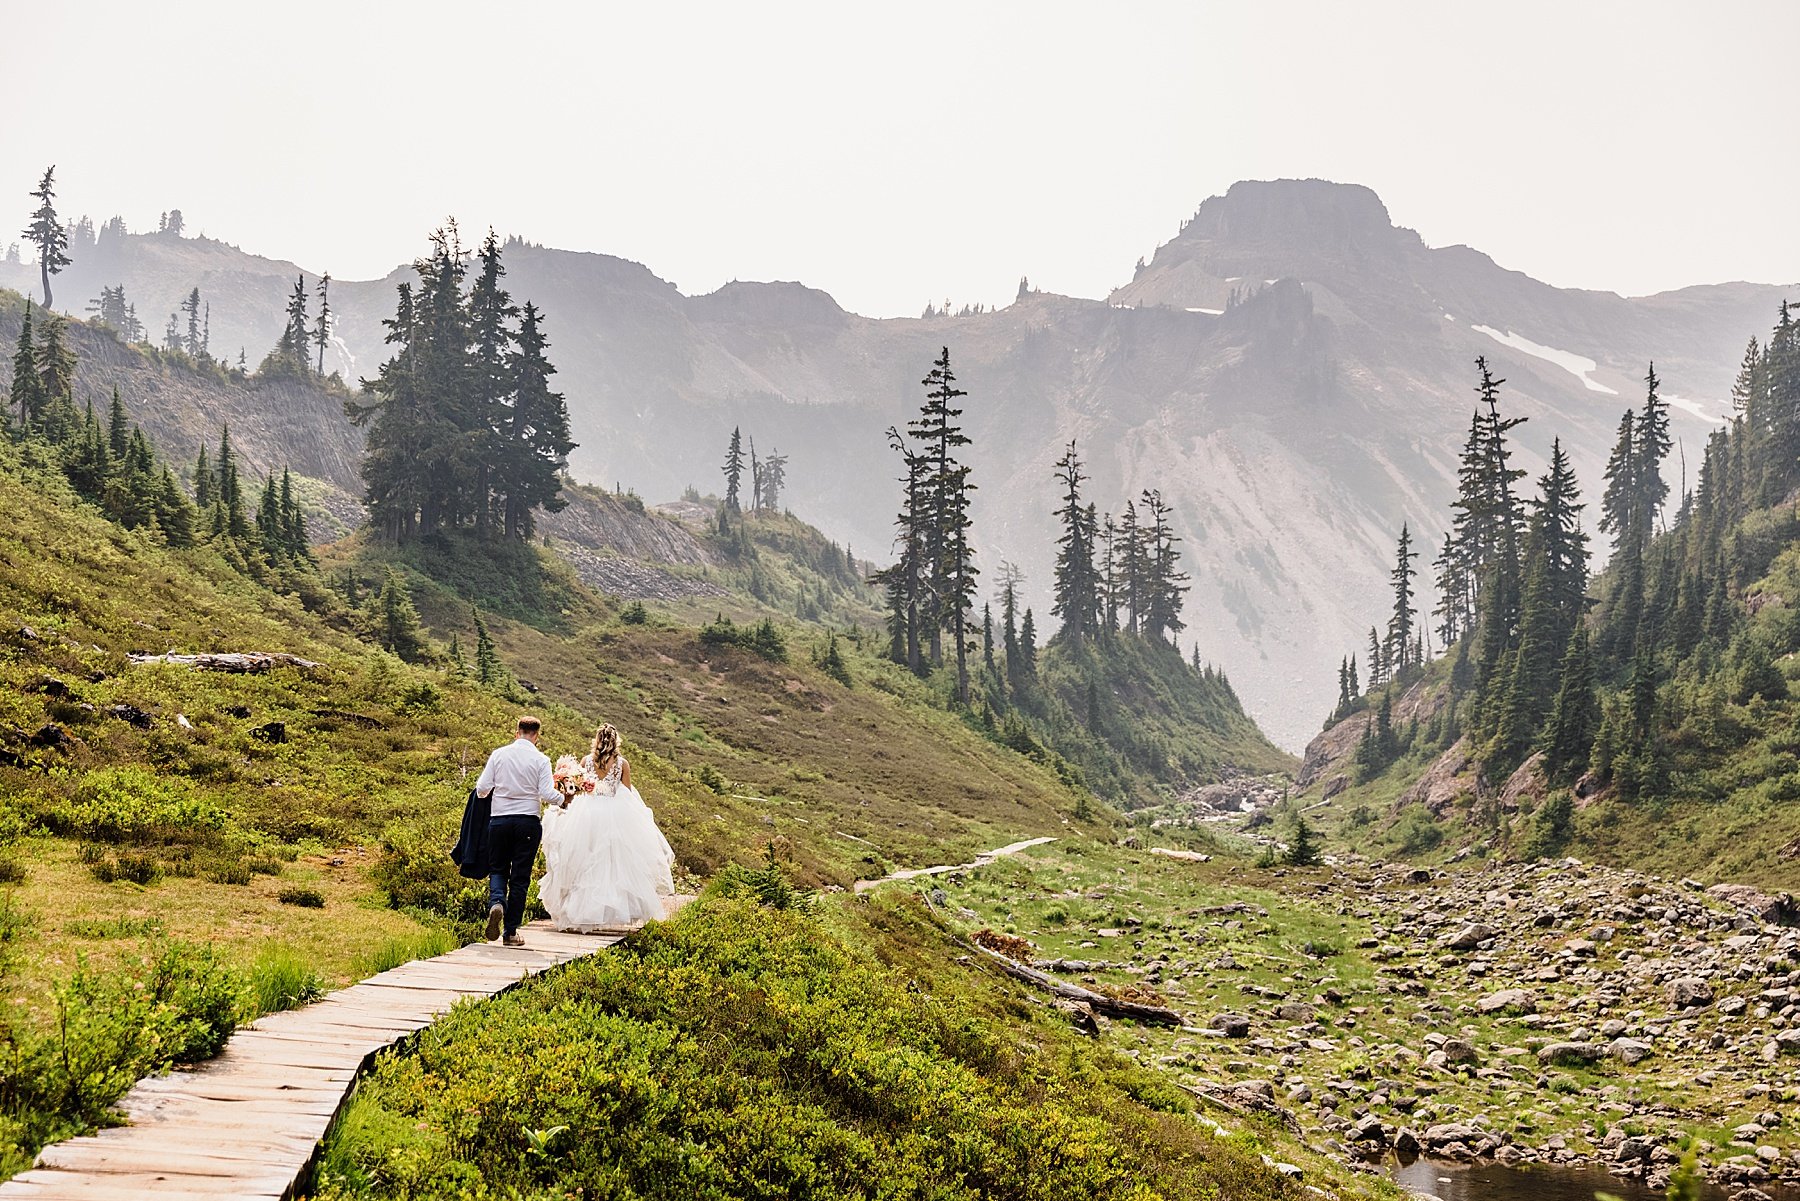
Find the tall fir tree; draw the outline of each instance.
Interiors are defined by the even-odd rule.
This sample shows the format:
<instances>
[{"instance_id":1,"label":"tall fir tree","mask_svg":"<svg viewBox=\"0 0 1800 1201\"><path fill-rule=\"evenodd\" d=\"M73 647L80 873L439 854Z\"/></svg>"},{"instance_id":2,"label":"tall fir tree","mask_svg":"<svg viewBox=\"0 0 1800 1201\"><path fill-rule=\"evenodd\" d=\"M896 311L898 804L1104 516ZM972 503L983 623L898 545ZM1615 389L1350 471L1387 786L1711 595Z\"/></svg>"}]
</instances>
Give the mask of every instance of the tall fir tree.
<instances>
[{"instance_id":1,"label":"tall fir tree","mask_svg":"<svg viewBox=\"0 0 1800 1201\"><path fill-rule=\"evenodd\" d=\"M1053 615L1061 618L1063 630L1078 643L1093 632L1099 608L1099 587L1095 576L1094 545L1096 534L1093 510L1082 503L1081 485L1089 478L1083 473L1075 441L1071 440L1056 465L1056 479L1061 486L1061 501L1057 516L1062 528L1055 570Z\"/></svg>"},{"instance_id":2,"label":"tall fir tree","mask_svg":"<svg viewBox=\"0 0 1800 1201\"><path fill-rule=\"evenodd\" d=\"M1387 633L1389 656L1397 674L1405 670L1412 656L1417 610L1414 600L1413 580L1417 572L1412 562L1419 556L1412 548L1409 524L1404 523L1397 543L1396 566L1390 574L1390 583L1395 597Z\"/></svg>"},{"instance_id":3,"label":"tall fir tree","mask_svg":"<svg viewBox=\"0 0 1800 1201\"><path fill-rule=\"evenodd\" d=\"M29 194L39 202L22 234L36 249L43 293L43 308L47 314L53 312L53 304L51 278L72 263L68 253L68 231L57 216L54 205L54 163L45 172L37 188Z\"/></svg>"}]
</instances>

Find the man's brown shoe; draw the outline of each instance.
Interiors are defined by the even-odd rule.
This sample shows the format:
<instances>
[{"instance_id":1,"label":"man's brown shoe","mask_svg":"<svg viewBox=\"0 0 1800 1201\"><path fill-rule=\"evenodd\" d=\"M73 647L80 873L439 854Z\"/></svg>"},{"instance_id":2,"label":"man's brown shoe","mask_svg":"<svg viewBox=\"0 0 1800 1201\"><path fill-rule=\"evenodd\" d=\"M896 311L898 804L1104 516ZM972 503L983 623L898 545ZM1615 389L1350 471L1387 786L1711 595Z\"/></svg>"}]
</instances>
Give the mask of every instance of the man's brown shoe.
<instances>
[{"instance_id":1,"label":"man's brown shoe","mask_svg":"<svg viewBox=\"0 0 1800 1201\"><path fill-rule=\"evenodd\" d=\"M490 942L500 937L504 918L504 906L500 904L493 904L489 909L486 922L485 937Z\"/></svg>"},{"instance_id":2,"label":"man's brown shoe","mask_svg":"<svg viewBox=\"0 0 1800 1201\"><path fill-rule=\"evenodd\" d=\"M526 945L524 938L520 935L516 933L506 935L503 940L503 945L510 947L522 947Z\"/></svg>"}]
</instances>

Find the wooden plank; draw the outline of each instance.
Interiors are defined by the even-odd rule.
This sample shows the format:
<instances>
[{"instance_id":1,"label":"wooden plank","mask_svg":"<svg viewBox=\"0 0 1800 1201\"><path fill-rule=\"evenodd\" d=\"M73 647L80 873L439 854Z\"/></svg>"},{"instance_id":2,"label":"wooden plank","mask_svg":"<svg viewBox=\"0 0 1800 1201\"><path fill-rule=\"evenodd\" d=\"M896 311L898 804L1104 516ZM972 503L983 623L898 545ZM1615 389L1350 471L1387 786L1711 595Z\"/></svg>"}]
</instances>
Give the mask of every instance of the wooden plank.
<instances>
[{"instance_id":1,"label":"wooden plank","mask_svg":"<svg viewBox=\"0 0 1800 1201\"><path fill-rule=\"evenodd\" d=\"M266 1016L236 1032L221 1055L201 1067L142 1080L118 1104L130 1124L67 1140L42 1151L38 1166L0 1185L0 1201L139 1201L144 1197L284 1198L309 1165L318 1143L369 1058L430 1024L465 998L487 999L558 966L615 944L629 931L588 934L554 931L545 922L526 926L527 947L476 944L382 972L302 1009ZM673 914L688 898L670 898L665 909Z\"/></svg>"},{"instance_id":2,"label":"wooden plank","mask_svg":"<svg viewBox=\"0 0 1800 1201\"><path fill-rule=\"evenodd\" d=\"M204 1176L175 1172L68 1173L34 1168L13 1178L24 1183L48 1186L55 1191L38 1195L67 1195L93 1201L140 1201L147 1196L196 1195L218 1195L242 1197L280 1197L291 1184L281 1173L260 1172L235 1178Z\"/></svg>"}]
</instances>

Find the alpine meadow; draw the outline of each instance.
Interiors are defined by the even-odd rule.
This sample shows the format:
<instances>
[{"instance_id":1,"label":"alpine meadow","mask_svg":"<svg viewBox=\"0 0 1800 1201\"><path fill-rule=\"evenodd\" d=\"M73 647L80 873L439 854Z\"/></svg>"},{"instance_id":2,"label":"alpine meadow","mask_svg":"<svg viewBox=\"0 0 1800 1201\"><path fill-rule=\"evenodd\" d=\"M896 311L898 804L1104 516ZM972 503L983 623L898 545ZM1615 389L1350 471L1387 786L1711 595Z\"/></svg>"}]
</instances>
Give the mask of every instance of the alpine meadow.
<instances>
[{"instance_id":1,"label":"alpine meadow","mask_svg":"<svg viewBox=\"0 0 1800 1201\"><path fill-rule=\"evenodd\" d=\"M1790 63L1800 12L1771 0L1706 11L1199 5L879 10L502 10L482 0L351 10L332 1L280 30L258 11L10 13L0 59L23 96L1 196L19 234L0 240L0 1158L0 1198L242 1197L286 1201L1068 1201L1798 1201L1800 1191L1800 282ZM1663 83L1619 80L1619 62L1663 64Z\"/></svg>"}]
</instances>

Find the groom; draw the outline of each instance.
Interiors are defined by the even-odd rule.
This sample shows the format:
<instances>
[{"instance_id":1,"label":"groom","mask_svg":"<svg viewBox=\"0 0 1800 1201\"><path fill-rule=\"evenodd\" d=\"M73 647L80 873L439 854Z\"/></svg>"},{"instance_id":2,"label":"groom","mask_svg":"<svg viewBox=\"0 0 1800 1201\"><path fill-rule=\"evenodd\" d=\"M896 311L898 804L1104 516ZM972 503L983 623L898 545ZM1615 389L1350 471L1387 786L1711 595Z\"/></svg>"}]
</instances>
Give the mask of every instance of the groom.
<instances>
[{"instance_id":1,"label":"groom","mask_svg":"<svg viewBox=\"0 0 1800 1201\"><path fill-rule=\"evenodd\" d=\"M492 752L476 784L476 793L491 800L489 831L490 904L485 933L489 942L504 933L504 946L525 946L518 930L523 918L532 867L542 839L541 804L561 799L548 757L537 747L542 725L536 716L520 716L514 741Z\"/></svg>"}]
</instances>

